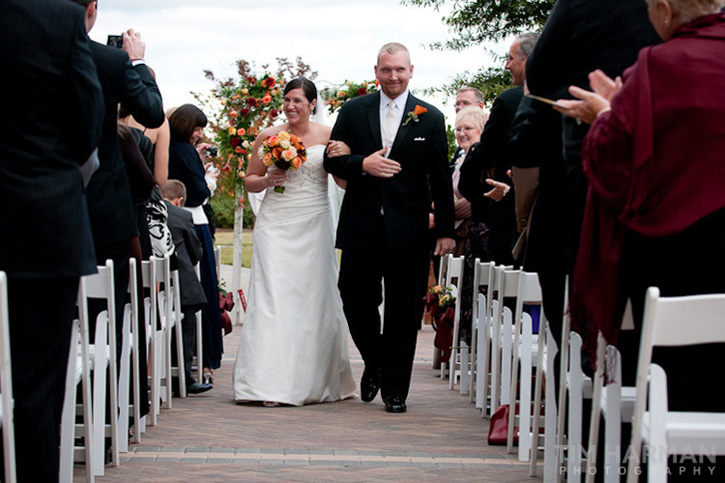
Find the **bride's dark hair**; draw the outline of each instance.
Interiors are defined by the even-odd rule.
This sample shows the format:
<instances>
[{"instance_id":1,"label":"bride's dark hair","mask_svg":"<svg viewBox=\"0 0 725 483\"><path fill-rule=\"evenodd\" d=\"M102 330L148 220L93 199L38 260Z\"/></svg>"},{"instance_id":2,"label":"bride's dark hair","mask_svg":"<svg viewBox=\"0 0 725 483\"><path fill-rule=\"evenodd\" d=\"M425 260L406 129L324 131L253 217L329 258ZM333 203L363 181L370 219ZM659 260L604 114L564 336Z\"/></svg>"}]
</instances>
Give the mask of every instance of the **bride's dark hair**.
<instances>
[{"instance_id":1,"label":"bride's dark hair","mask_svg":"<svg viewBox=\"0 0 725 483\"><path fill-rule=\"evenodd\" d=\"M293 89L301 88L309 102L311 103L317 99L317 90L315 84L310 80L304 77L299 77L290 81L285 87L283 94L285 95L289 93ZM312 112L312 114L316 113L317 105L316 105Z\"/></svg>"}]
</instances>

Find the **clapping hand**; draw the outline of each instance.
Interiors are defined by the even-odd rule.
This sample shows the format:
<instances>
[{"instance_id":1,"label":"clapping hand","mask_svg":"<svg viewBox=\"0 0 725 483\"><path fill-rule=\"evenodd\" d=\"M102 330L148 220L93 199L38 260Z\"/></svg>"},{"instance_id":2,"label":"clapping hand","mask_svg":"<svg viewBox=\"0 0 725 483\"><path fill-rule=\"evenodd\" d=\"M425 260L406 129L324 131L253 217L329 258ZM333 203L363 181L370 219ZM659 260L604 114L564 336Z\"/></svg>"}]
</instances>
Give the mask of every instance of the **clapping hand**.
<instances>
[{"instance_id":1,"label":"clapping hand","mask_svg":"<svg viewBox=\"0 0 725 483\"><path fill-rule=\"evenodd\" d=\"M609 110L611 99L622 89L622 81L620 76L613 80L602 71L598 69L589 74L590 84L594 92L591 92L576 86L569 86L569 93L576 98L581 100L558 100L554 106L554 109L561 113L574 118L579 122L583 121L590 124L603 112Z\"/></svg>"},{"instance_id":2,"label":"clapping hand","mask_svg":"<svg viewBox=\"0 0 725 483\"><path fill-rule=\"evenodd\" d=\"M384 156L388 148L384 148L371 154L363 159L362 167L363 171L373 176L385 178L390 178L401 171L400 163L385 157Z\"/></svg>"}]
</instances>

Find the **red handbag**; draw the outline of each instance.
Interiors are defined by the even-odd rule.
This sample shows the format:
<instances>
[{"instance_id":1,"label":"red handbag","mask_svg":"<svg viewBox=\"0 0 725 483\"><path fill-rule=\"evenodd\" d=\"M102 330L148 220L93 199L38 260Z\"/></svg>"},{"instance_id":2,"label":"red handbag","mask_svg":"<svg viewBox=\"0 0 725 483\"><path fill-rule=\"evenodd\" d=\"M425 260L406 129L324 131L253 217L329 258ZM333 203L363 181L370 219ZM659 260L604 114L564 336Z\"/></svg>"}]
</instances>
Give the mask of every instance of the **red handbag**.
<instances>
[{"instance_id":1,"label":"red handbag","mask_svg":"<svg viewBox=\"0 0 725 483\"><path fill-rule=\"evenodd\" d=\"M505 404L498 407L491 417L488 438L488 445L507 445L508 426L510 411L509 405ZM514 437L514 444L518 444L518 427L514 427L515 436Z\"/></svg>"}]
</instances>

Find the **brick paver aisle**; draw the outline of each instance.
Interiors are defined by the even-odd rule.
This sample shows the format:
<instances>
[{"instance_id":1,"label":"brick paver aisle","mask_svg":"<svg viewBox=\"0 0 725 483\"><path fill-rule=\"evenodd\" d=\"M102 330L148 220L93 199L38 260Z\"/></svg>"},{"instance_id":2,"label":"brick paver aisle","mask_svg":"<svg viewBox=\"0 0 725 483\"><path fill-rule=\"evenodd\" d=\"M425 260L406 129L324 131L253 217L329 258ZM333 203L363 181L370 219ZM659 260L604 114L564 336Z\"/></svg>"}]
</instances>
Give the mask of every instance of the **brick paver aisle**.
<instances>
[{"instance_id":1,"label":"brick paver aisle","mask_svg":"<svg viewBox=\"0 0 725 483\"><path fill-rule=\"evenodd\" d=\"M235 325L233 332L224 338L225 352L221 368L215 372L215 388L208 393L183 399L174 398L172 410L162 410L157 427L148 427L140 445L130 444L130 452L122 454L119 468L106 467L106 474L99 481L120 482L139 481L204 483L234 481L280 482L285 481L425 481L536 482L542 479L528 477L528 465L517 461L515 455L507 455L504 447L487 445L488 424L468 401L468 397L448 389L448 382L438 378L431 367L433 330L427 327L420 332L408 410L406 414L387 414L379 396L371 403L363 403L359 399L301 407L266 408L259 405L238 405L233 402L232 379L233 364L242 328ZM363 369L362 361L351 342L351 362L358 383ZM75 481L84 482L84 466L75 465Z\"/></svg>"}]
</instances>

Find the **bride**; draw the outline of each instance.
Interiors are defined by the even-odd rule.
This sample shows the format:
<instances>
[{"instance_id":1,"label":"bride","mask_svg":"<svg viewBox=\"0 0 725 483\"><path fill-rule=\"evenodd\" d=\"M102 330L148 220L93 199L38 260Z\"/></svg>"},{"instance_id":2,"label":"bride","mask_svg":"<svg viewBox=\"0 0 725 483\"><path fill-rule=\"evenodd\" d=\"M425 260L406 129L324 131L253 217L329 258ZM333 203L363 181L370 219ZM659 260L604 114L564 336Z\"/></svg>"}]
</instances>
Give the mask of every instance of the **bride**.
<instances>
[{"instance_id":1,"label":"bride","mask_svg":"<svg viewBox=\"0 0 725 483\"><path fill-rule=\"evenodd\" d=\"M328 144L331 128L311 121L310 116L318 102L315 84L305 78L297 78L288 83L284 91L284 112L289 122L263 130L255 140L245 182L246 189L251 192L259 192L272 187L284 186L284 193L267 190L259 210L253 234L253 252L248 307L234 369L234 392L236 402L262 401L266 407L284 404L298 406L307 404L335 401L355 396L356 385L352 376L348 355L348 331L336 285L338 268L334 244L334 230L328 191L328 176L322 165L323 152ZM307 161L297 170L283 171L265 166L258 154L264 139L283 130L295 134L307 148ZM335 143L335 148L345 152L347 145Z\"/></svg>"}]
</instances>

